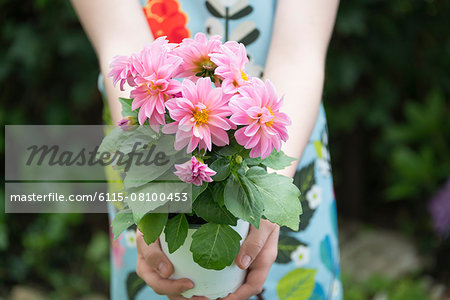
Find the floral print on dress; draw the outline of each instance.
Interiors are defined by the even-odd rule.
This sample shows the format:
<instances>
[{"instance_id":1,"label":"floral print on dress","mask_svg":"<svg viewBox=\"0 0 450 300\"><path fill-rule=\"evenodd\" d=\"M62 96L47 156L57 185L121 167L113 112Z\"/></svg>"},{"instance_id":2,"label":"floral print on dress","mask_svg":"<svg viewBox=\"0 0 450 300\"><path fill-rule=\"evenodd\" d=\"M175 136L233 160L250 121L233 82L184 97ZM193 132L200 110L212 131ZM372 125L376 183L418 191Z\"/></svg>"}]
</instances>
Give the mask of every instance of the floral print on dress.
<instances>
[{"instance_id":1,"label":"floral print on dress","mask_svg":"<svg viewBox=\"0 0 450 300\"><path fill-rule=\"evenodd\" d=\"M323 176L328 177L331 173L330 154L328 148L328 135L326 129L322 132L321 139L322 140L314 141L314 145L318 156L318 158L317 162L319 170Z\"/></svg>"},{"instance_id":2,"label":"floral print on dress","mask_svg":"<svg viewBox=\"0 0 450 300\"><path fill-rule=\"evenodd\" d=\"M126 242L126 246L130 248L136 248L136 230L134 229L129 229L123 233L121 234L123 235Z\"/></svg>"},{"instance_id":3,"label":"floral print on dress","mask_svg":"<svg viewBox=\"0 0 450 300\"><path fill-rule=\"evenodd\" d=\"M112 232L112 228L110 225L110 232L111 250L112 260L116 269L119 269L124 266L124 264L123 257L126 251L125 247L122 245L121 240L123 239L123 235L119 236L116 240L114 240L114 236Z\"/></svg>"},{"instance_id":4,"label":"floral print on dress","mask_svg":"<svg viewBox=\"0 0 450 300\"><path fill-rule=\"evenodd\" d=\"M322 198L322 191L320 186L316 185L313 185L310 190L307 192L306 197L308 204L311 209L317 209L321 202Z\"/></svg>"},{"instance_id":5,"label":"floral print on dress","mask_svg":"<svg viewBox=\"0 0 450 300\"><path fill-rule=\"evenodd\" d=\"M189 37L190 35L189 31L186 26L187 20L187 16L180 8L180 3L176 0L148 0L143 9L146 18L154 37L168 36L167 37L170 42L180 43L185 38Z\"/></svg>"},{"instance_id":6,"label":"floral print on dress","mask_svg":"<svg viewBox=\"0 0 450 300\"><path fill-rule=\"evenodd\" d=\"M231 40L239 42L247 46L255 42L260 35L260 31L253 20L242 20L242 18L249 16L253 11L253 7L250 5L248 0L208 0L204 2L208 11L212 16L206 19L205 24L205 31L210 36L215 35L219 35L223 37L225 41ZM251 76L261 78L263 75L263 67L255 63L250 50L248 54L249 61L246 67L246 72ZM232 30L230 30L230 23L237 23L237 26Z\"/></svg>"},{"instance_id":7,"label":"floral print on dress","mask_svg":"<svg viewBox=\"0 0 450 300\"><path fill-rule=\"evenodd\" d=\"M299 245L296 250L291 253L291 259L294 263L295 265L299 267L303 266L309 262L310 258L310 251L308 247L307 246Z\"/></svg>"}]
</instances>

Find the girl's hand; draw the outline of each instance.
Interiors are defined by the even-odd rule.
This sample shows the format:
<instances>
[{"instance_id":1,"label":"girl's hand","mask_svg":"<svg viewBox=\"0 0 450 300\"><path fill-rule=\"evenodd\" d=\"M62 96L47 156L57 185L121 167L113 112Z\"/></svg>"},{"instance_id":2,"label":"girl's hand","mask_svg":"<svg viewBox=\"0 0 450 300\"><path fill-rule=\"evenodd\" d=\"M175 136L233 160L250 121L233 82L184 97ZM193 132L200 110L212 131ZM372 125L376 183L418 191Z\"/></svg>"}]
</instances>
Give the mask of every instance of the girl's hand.
<instances>
[{"instance_id":1,"label":"girl's hand","mask_svg":"<svg viewBox=\"0 0 450 300\"><path fill-rule=\"evenodd\" d=\"M260 228L258 229L251 225L249 233L242 245L239 253L236 258L236 264L242 269L249 269L245 283L235 292L222 299L225 300L246 300L253 296L262 292L264 283L268 275L269 271L277 256L278 250L278 246L279 226L266 220L261 220Z\"/></svg>"},{"instance_id":2,"label":"girl's hand","mask_svg":"<svg viewBox=\"0 0 450 300\"><path fill-rule=\"evenodd\" d=\"M187 299L180 294L194 287L193 281L185 278L176 280L168 279L174 270L173 266L167 257L163 252L160 245L159 239L148 246L144 241L142 231L141 233L138 229L136 234L137 252L137 258L136 273L141 278L159 295L167 295L170 300L178 300ZM207 300L207 297L194 296L194 297L188 299L201 300Z\"/></svg>"}]
</instances>

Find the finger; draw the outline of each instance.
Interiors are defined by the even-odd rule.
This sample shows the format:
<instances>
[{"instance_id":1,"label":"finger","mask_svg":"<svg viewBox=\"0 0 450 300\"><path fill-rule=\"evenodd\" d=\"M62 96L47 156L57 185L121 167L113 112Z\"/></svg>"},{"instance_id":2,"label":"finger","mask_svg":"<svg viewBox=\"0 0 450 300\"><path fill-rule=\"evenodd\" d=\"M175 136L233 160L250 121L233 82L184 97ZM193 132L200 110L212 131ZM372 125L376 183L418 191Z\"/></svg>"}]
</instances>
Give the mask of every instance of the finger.
<instances>
[{"instance_id":1,"label":"finger","mask_svg":"<svg viewBox=\"0 0 450 300\"><path fill-rule=\"evenodd\" d=\"M233 293L227 296L224 300L240 300L247 299L254 295L261 293L266 279L270 270L272 263L268 264L261 264L254 268L252 267L247 275L246 282Z\"/></svg>"},{"instance_id":2,"label":"finger","mask_svg":"<svg viewBox=\"0 0 450 300\"><path fill-rule=\"evenodd\" d=\"M136 271L139 277L143 279L149 287L150 286L157 294L164 295L178 295L194 287L193 282L188 279L182 278L184 279L173 280L162 278L149 266L142 256L138 256L137 265Z\"/></svg>"},{"instance_id":3,"label":"finger","mask_svg":"<svg viewBox=\"0 0 450 300\"><path fill-rule=\"evenodd\" d=\"M261 293L265 281L267 277L271 267L276 258L276 246L278 242L278 227L272 233L267 240L266 246L264 248L259 254L258 257L252 265L247 275L245 283L240 287L234 293L230 294L222 300L240 300L247 299L254 295Z\"/></svg>"},{"instance_id":4,"label":"finger","mask_svg":"<svg viewBox=\"0 0 450 300\"><path fill-rule=\"evenodd\" d=\"M272 223L266 220L261 220L259 229L257 229L251 224L250 229L248 236L244 241L242 245L239 253L236 258L236 262L238 266L242 269L247 269L263 248L268 238L278 225Z\"/></svg>"},{"instance_id":5,"label":"finger","mask_svg":"<svg viewBox=\"0 0 450 300\"><path fill-rule=\"evenodd\" d=\"M137 241L138 252L140 252L149 266L163 278L167 278L173 273L174 269L172 264L165 254L162 251L160 244L159 239L153 243L149 245L146 244L141 233L140 230L137 234Z\"/></svg>"},{"instance_id":6,"label":"finger","mask_svg":"<svg viewBox=\"0 0 450 300\"><path fill-rule=\"evenodd\" d=\"M261 293L271 265L268 266L261 266L257 268L251 269L247 275L247 278L245 283L237 289L234 293L230 294L222 300L241 300L248 299L252 296Z\"/></svg>"}]
</instances>

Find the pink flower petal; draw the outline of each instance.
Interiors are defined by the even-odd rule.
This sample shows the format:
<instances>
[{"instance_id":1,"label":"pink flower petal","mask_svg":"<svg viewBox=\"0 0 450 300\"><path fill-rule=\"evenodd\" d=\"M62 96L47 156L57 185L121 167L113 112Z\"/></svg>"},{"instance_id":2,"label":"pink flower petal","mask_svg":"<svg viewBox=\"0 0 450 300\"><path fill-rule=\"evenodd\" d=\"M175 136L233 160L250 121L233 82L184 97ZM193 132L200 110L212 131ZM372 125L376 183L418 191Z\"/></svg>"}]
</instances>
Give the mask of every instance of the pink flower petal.
<instances>
[{"instance_id":1,"label":"pink flower petal","mask_svg":"<svg viewBox=\"0 0 450 300\"><path fill-rule=\"evenodd\" d=\"M232 114L230 121L237 125L245 125L235 132L236 141L247 149L251 149L250 154L251 157L258 157L265 158L269 156L273 149L280 150L282 141L286 141L288 139L286 126L290 124L290 120L287 115L279 111L282 99L278 99L273 85L268 81L264 82L254 77L249 84L239 88L239 93L232 97L229 104Z\"/></svg>"}]
</instances>

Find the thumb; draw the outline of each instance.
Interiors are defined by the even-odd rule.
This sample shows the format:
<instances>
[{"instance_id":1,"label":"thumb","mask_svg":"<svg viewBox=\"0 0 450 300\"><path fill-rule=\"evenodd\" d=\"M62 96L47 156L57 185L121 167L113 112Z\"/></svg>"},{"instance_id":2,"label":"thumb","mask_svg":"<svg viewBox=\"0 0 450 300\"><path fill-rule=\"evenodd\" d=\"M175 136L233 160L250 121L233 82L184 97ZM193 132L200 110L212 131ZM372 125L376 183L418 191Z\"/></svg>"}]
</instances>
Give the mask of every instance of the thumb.
<instances>
[{"instance_id":1,"label":"thumb","mask_svg":"<svg viewBox=\"0 0 450 300\"><path fill-rule=\"evenodd\" d=\"M275 229L277 225L270 222L266 220L261 220L259 229L256 229L252 224L247 237L244 241L242 245L239 253L236 258L236 264L242 269L246 270L264 247L268 238Z\"/></svg>"},{"instance_id":2,"label":"thumb","mask_svg":"<svg viewBox=\"0 0 450 300\"><path fill-rule=\"evenodd\" d=\"M150 267L163 278L167 278L173 273L174 269L172 264L164 253L161 248L159 239L152 243L148 245L145 242L142 236L142 233L139 232L141 237L137 238L138 247L142 249L142 254L145 260Z\"/></svg>"}]
</instances>

